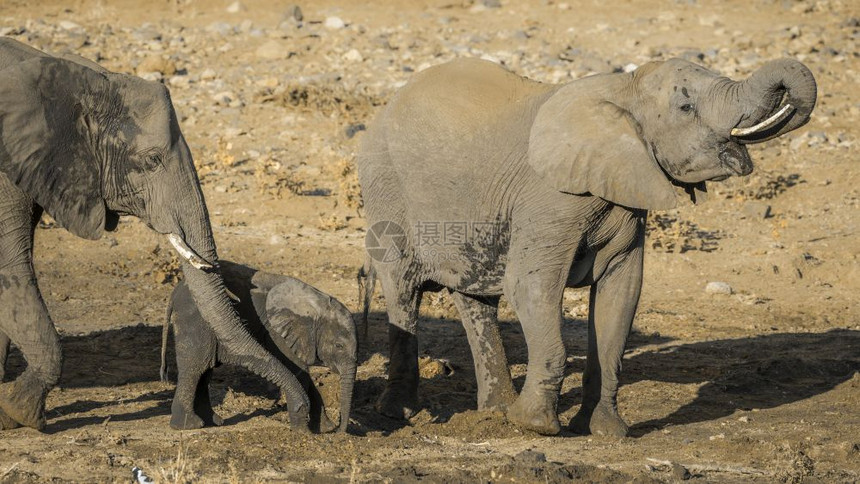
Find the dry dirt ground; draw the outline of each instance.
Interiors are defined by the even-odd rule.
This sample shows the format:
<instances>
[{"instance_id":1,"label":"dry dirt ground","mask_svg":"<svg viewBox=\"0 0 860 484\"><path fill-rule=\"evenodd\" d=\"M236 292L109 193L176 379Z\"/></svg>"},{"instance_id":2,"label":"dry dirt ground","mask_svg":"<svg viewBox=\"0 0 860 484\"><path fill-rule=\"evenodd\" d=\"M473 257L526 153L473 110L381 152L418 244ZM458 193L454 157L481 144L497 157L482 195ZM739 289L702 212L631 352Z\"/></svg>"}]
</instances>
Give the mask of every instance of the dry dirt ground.
<instances>
[{"instance_id":1,"label":"dry dirt ground","mask_svg":"<svg viewBox=\"0 0 860 484\"><path fill-rule=\"evenodd\" d=\"M47 397L48 427L44 433L22 428L0 436L0 482L129 482L135 465L159 482L276 482L291 481L452 482L671 481L686 477L710 481L856 482L860 477L860 270L858 128L860 121L858 36L860 8L855 1L528 1L450 0L351 2L316 1L301 5L301 22L289 2L273 0L211 1L1 0L0 32L48 51L79 53L115 70L162 80L168 85L199 169L221 257L300 277L358 309L355 272L361 262L364 231L353 164L365 124L412 72L457 57L483 55L539 81L559 82L678 55L740 79L769 59L790 56L806 62L820 82L819 104L810 124L784 138L750 148L758 170L750 177L713 186L708 204L651 215L644 292L626 359L619 402L633 434L624 440L570 434L547 438L515 429L500 415L475 411L475 384L466 338L450 302L443 294L426 297L420 326L423 410L408 424L376 415L372 405L383 386L387 358L384 305L378 294L362 354L350 435L303 435L290 430L271 388L252 375L226 367L217 371L212 391L226 426L182 433L168 429L172 385L158 382L159 337L167 298L176 279L176 262L162 239L131 218L99 242L83 241L46 221L37 233L37 268L42 291L63 338L65 361L61 384ZM587 293L570 290L565 297L568 367L558 407L565 424L580 406ZM502 328L516 384L522 384L527 356L520 328L510 310L502 309ZM730 284L733 294L709 294L703 289L712 280ZM321 370L315 374L325 393L335 387L335 377ZM24 364L16 351L9 362L13 376Z\"/></svg>"}]
</instances>

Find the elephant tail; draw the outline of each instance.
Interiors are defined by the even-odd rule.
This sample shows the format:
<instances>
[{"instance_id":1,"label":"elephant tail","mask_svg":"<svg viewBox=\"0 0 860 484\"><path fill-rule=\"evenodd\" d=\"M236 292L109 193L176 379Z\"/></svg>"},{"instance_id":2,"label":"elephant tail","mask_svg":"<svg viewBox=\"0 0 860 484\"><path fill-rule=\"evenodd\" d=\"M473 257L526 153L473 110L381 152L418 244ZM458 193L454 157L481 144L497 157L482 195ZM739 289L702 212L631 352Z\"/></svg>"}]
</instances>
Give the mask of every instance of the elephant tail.
<instances>
[{"instance_id":1,"label":"elephant tail","mask_svg":"<svg viewBox=\"0 0 860 484\"><path fill-rule=\"evenodd\" d=\"M166 317L164 321L162 333L161 359L160 374L160 378L162 382L168 382L167 365L167 352L169 332L174 306L174 299L171 297L168 304L166 312Z\"/></svg>"},{"instance_id":2,"label":"elephant tail","mask_svg":"<svg viewBox=\"0 0 860 484\"><path fill-rule=\"evenodd\" d=\"M369 312L376 281L376 272L369 257L362 268L360 268L357 274L357 279L359 290L359 299L362 305L362 326L363 336L366 341L368 334L368 324Z\"/></svg>"}]
</instances>

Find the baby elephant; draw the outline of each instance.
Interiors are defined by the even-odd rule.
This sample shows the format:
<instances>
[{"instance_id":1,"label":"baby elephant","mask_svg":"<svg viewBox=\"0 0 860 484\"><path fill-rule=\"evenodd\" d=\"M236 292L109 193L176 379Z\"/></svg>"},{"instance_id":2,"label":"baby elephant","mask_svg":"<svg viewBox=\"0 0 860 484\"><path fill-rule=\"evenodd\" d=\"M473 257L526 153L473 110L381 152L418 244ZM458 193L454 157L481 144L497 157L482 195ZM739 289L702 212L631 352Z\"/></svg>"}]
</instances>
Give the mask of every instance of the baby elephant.
<instances>
[{"instance_id":1,"label":"baby elephant","mask_svg":"<svg viewBox=\"0 0 860 484\"><path fill-rule=\"evenodd\" d=\"M260 271L228 261L221 261L221 269L226 288L236 296L233 305L242 317L249 332L298 377L311 399L310 421L321 432L328 432L337 428L326 415L323 401L308 373L309 365L322 364L340 376L340 431L345 431L348 424L356 372L357 342L354 320L349 310L334 298L295 278ZM182 281L174 290L168 307L162 342L161 379L166 382L166 348L171 315L174 320L174 334L178 375L172 410L171 427L179 430L200 428L206 425L221 425L222 419L213 411L209 397L208 386L213 368L222 362L238 364L237 356L218 342L214 334L202 318L186 284Z\"/></svg>"}]
</instances>

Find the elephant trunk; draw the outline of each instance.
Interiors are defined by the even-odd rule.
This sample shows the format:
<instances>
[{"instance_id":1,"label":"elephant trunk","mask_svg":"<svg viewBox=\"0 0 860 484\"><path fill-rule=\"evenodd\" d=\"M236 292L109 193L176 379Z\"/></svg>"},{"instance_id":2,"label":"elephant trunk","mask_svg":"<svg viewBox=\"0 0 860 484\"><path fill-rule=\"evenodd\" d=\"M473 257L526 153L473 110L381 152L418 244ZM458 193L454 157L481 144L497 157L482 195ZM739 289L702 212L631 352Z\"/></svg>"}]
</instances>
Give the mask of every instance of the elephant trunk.
<instances>
[{"instance_id":1,"label":"elephant trunk","mask_svg":"<svg viewBox=\"0 0 860 484\"><path fill-rule=\"evenodd\" d=\"M762 142L784 134L797 128L808 122L816 102L817 86L814 77L808 68L798 61L790 59L782 59L769 62L757 70L746 80L731 86L736 92L735 97L742 110L740 121L731 131L732 136L739 142L745 144Z\"/></svg>"},{"instance_id":2,"label":"elephant trunk","mask_svg":"<svg viewBox=\"0 0 860 484\"><path fill-rule=\"evenodd\" d=\"M229 349L246 368L279 386L287 396L291 425L298 429L307 429L309 405L308 397L295 376L253 338L245 328L231 302L218 265L218 257L204 198L195 174L192 170L193 184L181 183L183 190L178 200L158 205L178 208L171 213L160 212L157 220L158 231L167 234L170 241L182 258L182 268L187 285L203 319L207 322L215 334L219 343ZM164 198L171 198L171 193L160 193ZM189 185L195 188L189 190Z\"/></svg>"},{"instance_id":3,"label":"elephant trunk","mask_svg":"<svg viewBox=\"0 0 860 484\"><path fill-rule=\"evenodd\" d=\"M356 375L356 367L354 363L352 366L340 372L340 421L339 432L346 432L349 423L352 401L354 386Z\"/></svg>"}]
</instances>

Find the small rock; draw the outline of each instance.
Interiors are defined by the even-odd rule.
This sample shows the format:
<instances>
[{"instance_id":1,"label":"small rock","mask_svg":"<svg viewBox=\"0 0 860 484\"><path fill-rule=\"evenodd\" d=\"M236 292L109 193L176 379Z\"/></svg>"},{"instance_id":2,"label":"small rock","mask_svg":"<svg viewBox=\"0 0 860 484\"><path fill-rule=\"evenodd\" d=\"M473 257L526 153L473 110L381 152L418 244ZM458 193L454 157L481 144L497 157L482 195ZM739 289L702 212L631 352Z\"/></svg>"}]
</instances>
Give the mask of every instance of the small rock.
<instances>
[{"instance_id":1,"label":"small rock","mask_svg":"<svg viewBox=\"0 0 860 484\"><path fill-rule=\"evenodd\" d=\"M211 80L216 78L217 74L213 69L209 68L208 68L201 72L200 77L201 80Z\"/></svg>"},{"instance_id":2,"label":"small rock","mask_svg":"<svg viewBox=\"0 0 860 484\"><path fill-rule=\"evenodd\" d=\"M282 21L287 21L292 20L298 22L303 21L303 13L301 9L298 5L292 5L286 8Z\"/></svg>"},{"instance_id":3,"label":"small rock","mask_svg":"<svg viewBox=\"0 0 860 484\"><path fill-rule=\"evenodd\" d=\"M514 456L514 460L522 463L533 464L538 464L548 462L545 454L541 452L528 449L519 453Z\"/></svg>"},{"instance_id":4,"label":"small rock","mask_svg":"<svg viewBox=\"0 0 860 484\"><path fill-rule=\"evenodd\" d=\"M500 0L483 0L482 2L485 7L490 8L501 8L501 4Z\"/></svg>"},{"instance_id":5,"label":"small rock","mask_svg":"<svg viewBox=\"0 0 860 484\"><path fill-rule=\"evenodd\" d=\"M343 55L343 59L352 62L362 62L364 59L360 52L356 49L351 49Z\"/></svg>"},{"instance_id":6,"label":"small rock","mask_svg":"<svg viewBox=\"0 0 860 484\"><path fill-rule=\"evenodd\" d=\"M228 190L227 186L223 185L218 185L214 187L215 192L220 193L226 193Z\"/></svg>"},{"instance_id":7,"label":"small rock","mask_svg":"<svg viewBox=\"0 0 860 484\"><path fill-rule=\"evenodd\" d=\"M671 471L672 475L675 479L682 480L690 480L691 476L690 472L683 466L677 463L672 463L672 467Z\"/></svg>"},{"instance_id":8,"label":"small rock","mask_svg":"<svg viewBox=\"0 0 860 484\"><path fill-rule=\"evenodd\" d=\"M287 241L283 236L277 234L273 235L269 238L269 244L272 245L281 245L286 243Z\"/></svg>"},{"instance_id":9,"label":"small rock","mask_svg":"<svg viewBox=\"0 0 860 484\"><path fill-rule=\"evenodd\" d=\"M639 66L633 63L629 63L624 66L623 65L623 70L625 73L629 73L635 71L638 67Z\"/></svg>"},{"instance_id":10,"label":"small rock","mask_svg":"<svg viewBox=\"0 0 860 484\"><path fill-rule=\"evenodd\" d=\"M705 287L705 292L709 294L713 294L732 295L733 291L732 287L728 283L717 281L707 282L707 284Z\"/></svg>"},{"instance_id":11,"label":"small rock","mask_svg":"<svg viewBox=\"0 0 860 484\"><path fill-rule=\"evenodd\" d=\"M138 65L136 70L138 73L157 72L166 77L172 76L176 73L177 69L175 62L171 59L165 59L160 55L150 55L142 60Z\"/></svg>"},{"instance_id":12,"label":"small rock","mask_svg":"<svg viewBox=\"0 0 860 484\"><path fill-rule=\"evenodd\" d=\"M753 201L748 201L744 203L743 210L744 214L754 219L764 219L768 218L772 215L771 210L771 206L767 204L761 202Z\"/></svg>"},{"instance_id":13,"label":"small rock","mask_svg":"<svg viewBox=\"0 0 860 484\"><path fill-rule=\"evenodd\" d=\"M240 102L238 98L233 92L229 91L223 91L216 94L212 97L216 104L224 106L237 107L241 105L241 100ZM233 105L238 102L238 105Z\"/></svg>"},{"instance_id":14,"label":"small rock","mask_svg":"<svg viewBox=\"0 0 860 484\"><path fill-rule=\"evenodd\" d=\"M366 126L362 123L355 124L350 124L345 130L345 134L348 139L353 138L358 132L366 130Z\"/></svg>"},{"instance_id":15,"label":"small rock","mask_svg":"<svg viewBox=\"0 0 860 484\"><path fill-rule=\"evenodd\" d=\"M226 8L226 12L229 13L239 13L239 12L247 10L245 6L241 3L237 1L232 3Z\"/></svg>"},{"instance_id":16,"label":"small rock","mask_svg":"<svg viewBox=\"0 0 860 484\"><path fill-rule=\"evenodd\" d=\"M332 30L338 30L343 28L347 25L342 19L336 16L330 16L325 19L324 24L325 27Z\"/></svg>"},{"instance_id":17,"label":"small rock","mask_svg":"<svg viewBox=\"0 0 860 484\"><path fill-rule=\"evenodd\" d=\"M58 22L58 26L63 29L66 30L82 30L82 26L74 22L66 20L61 20L63 21Z\"/></svg>"},{"instance_id":18,"label":"small rock","mask_svg":"<svg viewBox=\"0 0 860 484\"><path fill-rule=\"evenodd\" d=\"M286 59L289 55L289 49L286 49L282 43L274 39L268 41L261 45L256 49L255 54L258 58L269 60Z\"/></svg>"},{"instance_id":19,"label":"small rock","mask_svg":"<svg viewBox=\"0 0 860 484\"><path fill-rule=\"evenodd\" d=\"M742 416L738 418L738 421L744 423L748 423L750 422L750 418L747 416Z\"/></svg>"}]
</instances>

